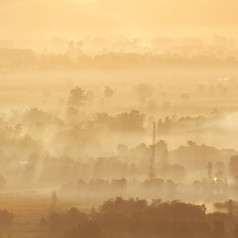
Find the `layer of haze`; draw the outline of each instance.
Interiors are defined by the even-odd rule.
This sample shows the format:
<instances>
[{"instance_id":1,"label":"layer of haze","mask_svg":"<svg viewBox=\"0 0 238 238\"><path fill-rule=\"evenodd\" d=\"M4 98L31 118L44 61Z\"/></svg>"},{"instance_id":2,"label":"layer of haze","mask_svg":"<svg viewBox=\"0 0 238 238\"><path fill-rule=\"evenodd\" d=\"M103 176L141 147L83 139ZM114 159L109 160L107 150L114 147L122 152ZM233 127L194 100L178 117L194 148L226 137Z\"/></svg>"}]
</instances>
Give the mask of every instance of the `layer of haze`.
<instances>
[{"instance_id":1,"label":"layer of haze","mask_svg":"<svg viewBox=\"0 0 238 238\"><path fill-rule=\"evenodd\" d=\"M238 4L237 0L193 0L150 0L146 1L142 0L133 1L123 0L119 1L115 0L97 0L99 1L81 0L12 0L10 1L1 1L0 6L0 23L1 33L0 37L13 37L22 38L27 36L43 38L47 36L51 36L78 37L86 34L95 35L119 36L122 35L131 37L162 33L167 34L188 34L203 35L219 33L228 33L232 35L236 34L234 30L238 22L238 16L236 11Z\"/></svg>"},{"instance_id":2,"label":"layer of haze","mask_svg":"<svg viewBox=\"0 0 238 238\"><path fill-rule=\"evenodd\" d=\"M231 237L232 232L238 233L238 203L228 199L238 199L238 151L237 147L238 99L238 35L236 30L238 23L238 0L46 0L0 0L0 205L0 237L67 238L138 237L138 227L147 227L140 238L171 237L175 238L198 237ZM191 228L187 236L177 232L176 223ZM122 197L105 203L109 210L94 208L106 200L118 196ZM214 206L214 211L221 209L224 214L209 214L213 202L221 202ZM111 230L103 230L107 236L101 236L97 223L102 227L111 226ZM194 223L182 223L185 217L181 214L190 214L187 218ZM179 202L202 203L206 205L198 206ZM161 218L161 208L170 216ZM212 220L220 217L218 225ZM176 201L161 204L162 200ZM223 232L216 229L223 224ZM201 236L197 235L195 227L201 232ZM134 229L124 229L134 224ZM202 231L200 222L205 222ZM93 207L90 215L87 209ZM96 227L96 234L90 233ZM223 233L228 236L218 236Z\"/></svg>"}]
</instances>

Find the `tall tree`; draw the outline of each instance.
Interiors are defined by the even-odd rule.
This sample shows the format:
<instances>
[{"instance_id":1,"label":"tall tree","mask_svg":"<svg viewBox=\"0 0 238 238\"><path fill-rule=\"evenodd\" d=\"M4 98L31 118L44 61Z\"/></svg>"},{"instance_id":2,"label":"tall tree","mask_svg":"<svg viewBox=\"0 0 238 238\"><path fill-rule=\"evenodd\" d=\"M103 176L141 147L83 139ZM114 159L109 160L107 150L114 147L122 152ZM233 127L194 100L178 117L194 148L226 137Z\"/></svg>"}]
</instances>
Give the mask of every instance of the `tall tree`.
<instances>
[{"instance_id":1,"label":"tall tree","mask_svg":"<svg viewBox=\"0 0 238 238\"><path fill-rule=\"evenodd\" d=\"M73 88L70 92L70 96L69 96L67 104L72 107L74 107L77 111L79 107L84 104L84 102L86 99L85 93L83 89L79 87L77 87Z\"/></svg>"}]
</instances>

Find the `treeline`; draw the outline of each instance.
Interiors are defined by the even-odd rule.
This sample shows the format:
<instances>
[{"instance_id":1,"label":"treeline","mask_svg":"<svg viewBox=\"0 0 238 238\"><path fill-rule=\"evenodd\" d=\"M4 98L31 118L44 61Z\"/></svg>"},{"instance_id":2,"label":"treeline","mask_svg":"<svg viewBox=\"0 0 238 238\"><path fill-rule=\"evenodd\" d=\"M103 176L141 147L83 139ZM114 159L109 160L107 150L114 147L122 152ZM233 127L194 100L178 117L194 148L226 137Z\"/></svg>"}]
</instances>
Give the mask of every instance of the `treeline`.
<instances>
[{"instance_id":1,"label":"treeline","mask_svg":"<svg viewBox=\"0 0 238 238\"><path fill-rule=\"evenodd\" d=\"M164 202L158 199L150 201L139 199L123 199L118 197L107 201L97 210L93 208L90 213L81 212L76 208L72 208L64 212L53 212L47 217L42 218L40 224L44 229L48 230L50 234L54 235L56 234L60 237L75 238L79 238L124 237L147 237L152 238L156 237L181 238L189 238L193 237L200 238L206 237L207 238L237 237L238 225L237 226L238 218L231 211L226 213L216 212L207 214L205 205L197 205L186 203L180 201ZM232 201L229 202L232 207Z\"/></svg>"},{"instance_id":2,"label":"treeline","mask_svg":"<svg viewBox=\"0 0 238 238\"><path fill-rule=\"evenodd\" d=\"M211 213L207 211L205 204L197 205L176 200L166 202L159 199L148 200L136 198L125 199L118 197L106 201L96 209L94 207L89 211L82 211L76 207L72 207L66 210L61 210L58 204L58 200L54 200L50 212L34 221L30 227L25 223L15 223L14 219L15 215L5 210L0 210L0 233L15 237L14 233L18 231L20 225L22 232L31 234L33 238L36 233L37 237L58 238L107 238L111 237L118 238L124 237L131 238L139 237L144 238L166 237L167 238L215 238L238 238L238 232L237 202L230 200L223 203L219 203L214 204L215 211ZM22 217L19 214L18 220ZM223 211L219 211L222 207Z\"/></svg>"},{"instance_id":3,"label":"treeline","mask_svg":"<svg viewBox=\"0 0 238 238\"><path fill-rule=\"evenodd\" d=\"M95 152L94 154L87 148L100 149L100 141L108 138L103 136L106 130L107 135L116 135L121 136L122 132L128 136L131 135L141 136L147 129L152 130L145 127L145 114L135 111L119 113L115 115L110 115L106 113L100 113L96 114L90 119L81 118L81 114L75 111L75 122L59 118L57 115L46 112L37 108L33 108L23 113L15 111L10 119L2 117L0 124L0 143L1 147L0 154L0 172L10 184L21 183L27 186L30 184L59 184L66 183L70 181L76 182L79 178L89 181L91 179L116 179L124 177L127 179L145 178L148 174L149 163L151 156L151 146L141 143L134 147L129 147L126 143L118 145L114 154L109 154L99 155ZM210 161L213 165L212 176L223 180L228 176L234 179L229 181L237 184L238 167L236 158L229 159L237 155L237 151L230 149L219 149L215 147L204 144L197 144L191 141L170 151L165 140L158 140L155 146L156 155L154 168L157 175L160 177L178 182L184 182L186 178L186 172L199 170L204 171L204 176L208 179L206 166ZM213 115L215 116L204 116L192 118L191 117L174 119L173 123L180 125L185 129L185 124L207 123L211 120L215 120L221 116ZM161 132L163 126L158 122L158 131ZM48 141L46 144L44 135L48 137ZM164 123L168 124L168 120Z\"/></svg>"},{"instance_id":4,"label":"treeline","mask_svg":"<svg viewBox=\"0 0 238 238\"><path fill-rule=\"evenodd\" d=\"M0 69L24 69L28 68L32 69L58 69L56 70L65 69L76 69L88 67L101 67L105 68L116 67L126 67L124 68L133 67L161 67L174 66L183 67L187 66L204 67L212 66L216 67L220 66L229 67L236 67L238 64L236 57L229 56L224 58L220 58L214 55L197 55L189 57L174 53L172 54L165 54L157 55L150 53L143 54L137 53L121 53L111 52L100 54L95 56L81 55L72 58L71 54L61 54L39 55L35 53L30 49L19 49L13 48L7 49L7 48L0 49Z\"/></svg>"},{"instance_id":5,"label":"treeline","mask_svg":"<svg viewBox=\"0 0 238 238\"><path fill-rule=\"evenodd\" d=\"M62 184L61 188L60 193L62 197L70 198L75 197L80 198L83 200L87 199L96 198L101 201L111 197L121 196L122 197L139 197L148 198L160 195L161 198L166 199L170 199L176 197L177 193L177 184L171 180L167 180L159 178L153 179L147 179L141 182L137 181L130 181L124 178L120 179L114 179L110 180L98 179L94 179L87 182L81 179L80 179L75 183Z\"/></svg>"},{"instance_id":6,"label":"treeline","mask_svg":"<svg viewBox=\"0 0 238 238\"><path fill-rule=\"evenodd\" d=\"M169 116L164 117L166 118L162 118L158 119L157 124L157 129L158 133L160 133L165 134L175 130L177 131L188 130L191 132L198 132L196 131L201 130L205 127L210 123L218 121L219 119L223 119L225 115L221 113L215 111L206 115L192 116L176 117L175 115ZM211 129L213 125L210 125ZM214 129L216 129L215 127L214 125Z\"/></svg>"}]
</instances>

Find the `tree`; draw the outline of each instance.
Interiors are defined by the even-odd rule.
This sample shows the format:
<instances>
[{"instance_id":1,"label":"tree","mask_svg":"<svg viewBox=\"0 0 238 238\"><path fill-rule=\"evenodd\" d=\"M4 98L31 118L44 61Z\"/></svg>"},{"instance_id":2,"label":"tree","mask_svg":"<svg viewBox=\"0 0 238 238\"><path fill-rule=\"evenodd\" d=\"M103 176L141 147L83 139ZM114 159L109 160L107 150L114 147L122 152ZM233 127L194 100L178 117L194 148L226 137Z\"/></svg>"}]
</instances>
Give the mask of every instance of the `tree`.
<instances>
[{"instance_id":1,"label":"tree","mask_svg":"<svg viewBox=\"0 0 238 238\"><path fill-rule=\"evenodd\" d=\"M56 208L55 207L57 203L58 199L56 192L53 192L51 199L52 203L52 208Z\"/></svg>"},{"instance_id":2,"label":"tree","mask_svg":"<svg viewBox=\"0 0 238 238\"><path fill-rule=\"evenodd\" d=\"M68 103L67 101L68 106L72 107L78 111L79 106L83 105L85 100L86 100L86 98L85 93L83 89L79 87L77 87L73 88L70 92L70 95L68 99Z\"/></svg>"},{"instance_id":3,"label":"tree","mask_svg":"<svg viewBox=\"0 0 238 238\"><path fill-rule=\"evenodd\" d=\"M68 238L99 238L103 237L102 230L100 226L100 225L93 221L86 221L80 223L75 227L65 232L63 237Z\"/></svg>"},{"instance_id":4,"label":"tree","mask_svg":"<svg viewBox=\"0 0 238 238\"><path fill-rule=\"evenodd\" d=\"M136 110L132 110L131 112L127 113L128 112L122 113L117 115L115 119L115 123L114 125L121 130L121 129L128 130L141 130L143 129L143 125L145 120L145 114L141 113L140 112Z\"/></svg>"},{"instance_id":5,"label":"tree","mask_svg":"<svg viewBox=\"0 0 238 238\"><path fill-rule=\"evenodd\" d=\"M114 94L114 90L111 88L107 86L105 86L104 91L104 96L108 98L112 97Z\"/></svg>"},{"instance_id":6,"label":"tree","mask_svg":"<svg viewBox=\"0 0 238 238\"><path fill-rule=\"evenodd\" d=\"M1 231L9 229L12 224L14 218L13 214L9 213L7 210L0 210L0 229Z\"/></svg>"},{"instance_id":7,"label":"tree","mask_svg":"<svg viewBox=\"0 0 238 238\"><path fill-rule=\"evenodd\" d=\"M235 227L234 232L233 230L234 238L238 238L238 224L236 224Z\"/></svg>"},{"instance_id":8,"label":"tree","mask_svg":"<svg viewBox=\"0 0 238 238\"><path fill-rule=\"evenodd\" d=\"M65 222L64 220L65 225L70 226L68 227L73 226L77 226L75 225L85 222L89 221L88 220L88 216L84 213L79 211L76 207L73 207L71 208L65 213L64 218Z\"/></svg>"},{"instance_id":9,"label":"tree","mask_svg":"<svg viewBox=\"0 0 238 238\"><path fill-rule=\"evenodd\" d=\"M224 237L225 233L225 231L224 222L219 220L215 220L213 225L214 227L213 232L214 238L219 238Z\"/></svg>"},{"instance_id":10,"label":"tree","mask_svg":"<svg viewBox=\"0 0 238 238\"><path fill-rule=\"evenodd\" d=\"M63 229L63 224L64 226L63 219L63 218L61 214L54 212L52 213L51 213L48 219L49 227L51 231L58 231Z\"/></svg>"},{"instance_id":11,"label":"tree","mask_svg":"<svg viewBox=\"0 0 238 238\"><path fill-rule=\"evenodd\" d=\"M189 147L192 147L196 145L196 143L191 140L188 140L187 143Z\"/></svg>"}]
</instances>

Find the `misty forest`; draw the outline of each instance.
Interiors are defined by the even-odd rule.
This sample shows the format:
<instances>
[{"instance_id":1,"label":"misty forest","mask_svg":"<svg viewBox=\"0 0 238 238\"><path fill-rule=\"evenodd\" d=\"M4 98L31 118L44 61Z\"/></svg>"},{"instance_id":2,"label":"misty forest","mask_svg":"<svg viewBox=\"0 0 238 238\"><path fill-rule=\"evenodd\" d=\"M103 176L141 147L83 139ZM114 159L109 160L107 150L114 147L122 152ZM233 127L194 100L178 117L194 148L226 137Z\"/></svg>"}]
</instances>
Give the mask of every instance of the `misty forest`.
<instances>
[{"instance_id":1,"label":"misty forest","mask_svg":"<svg viewBox=\"0 0 238 238\"><path fill-rule=\"evenodd\" d=\"M168 0L131 1L99 0L48 0L13 0L0 3L0 234L0 238L238 238L238 36L234 30L238 20L234 10L238 5L234 0L224 1L206 1Z\"/></svg>"}]
</instances>

